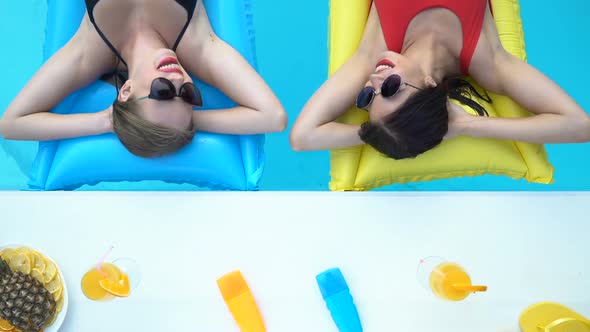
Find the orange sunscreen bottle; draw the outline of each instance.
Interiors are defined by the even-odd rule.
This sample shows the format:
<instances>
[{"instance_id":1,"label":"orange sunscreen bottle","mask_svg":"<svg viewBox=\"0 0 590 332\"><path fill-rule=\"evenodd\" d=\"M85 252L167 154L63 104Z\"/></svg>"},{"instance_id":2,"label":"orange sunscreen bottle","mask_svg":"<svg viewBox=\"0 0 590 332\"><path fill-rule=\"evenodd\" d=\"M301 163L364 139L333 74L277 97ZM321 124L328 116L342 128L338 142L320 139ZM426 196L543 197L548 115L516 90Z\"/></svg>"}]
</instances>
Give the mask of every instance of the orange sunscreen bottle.
<instances>
[{"instance_id":1,"label":"orange sunscreen bottle","mask_svg":"<svg viewBox=\"0 0 590 332\"><path fill-rule=\"evenodd\" d=\"M217 280L218 286L223 297L238 326L242 332L267 332L263 320L252 294L240 271L235 271L225 275Z\"/></svg>"}]
</instances>

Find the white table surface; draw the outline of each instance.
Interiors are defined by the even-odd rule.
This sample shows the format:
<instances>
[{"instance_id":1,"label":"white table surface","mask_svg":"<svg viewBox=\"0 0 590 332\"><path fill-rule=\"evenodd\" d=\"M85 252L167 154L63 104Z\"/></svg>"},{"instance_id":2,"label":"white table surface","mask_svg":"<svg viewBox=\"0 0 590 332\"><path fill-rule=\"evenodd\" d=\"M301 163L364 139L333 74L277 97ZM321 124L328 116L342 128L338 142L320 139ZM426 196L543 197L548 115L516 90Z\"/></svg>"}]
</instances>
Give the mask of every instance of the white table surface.
<instances>
[{"instance_id":1,"label":"white table surface","mask_svg":"<svg viewBox=\"0 0 590 332\"><path fill-rule=\"evenodd\" d=\"M65 276L69 290L69 310L61 331L194 331L229 332L238 330L217 288L216 279L226 273L238 269L242 271L259 305L269 332L337 332L318 290L314 276L330 267L340 267L345 275L358 308L366 332L405 331L473 331L518 332L518 315L529 305L539 301L558 301L590 317L590 193L351 193L269 192L248 193L118 192L0 192L0 244L22 243L39 249L56 260ZM130 298L104 303L86 300L79 287L81 277L112 243L115 247L111 258L132 257L141 265L141 283ZM420 257L443 256L464 266L475 282L489 285L488 293L473 295L463 302L444 302L423 288L416 279L416 270Z\"/></svg>"}]
</instances>

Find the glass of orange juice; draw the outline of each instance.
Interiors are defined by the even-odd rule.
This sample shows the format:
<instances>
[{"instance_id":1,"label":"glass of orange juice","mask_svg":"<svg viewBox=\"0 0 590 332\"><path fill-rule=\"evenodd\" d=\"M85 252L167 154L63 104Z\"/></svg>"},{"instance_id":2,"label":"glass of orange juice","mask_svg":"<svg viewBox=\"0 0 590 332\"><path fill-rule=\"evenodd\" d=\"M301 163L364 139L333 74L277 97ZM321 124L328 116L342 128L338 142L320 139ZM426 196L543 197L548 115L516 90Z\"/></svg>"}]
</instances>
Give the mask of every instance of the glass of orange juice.
<instances>
[{"instance_id":1,"label":"glass of orange juice","mask_svg":"<svg viewBox=\"0 0 590 332\"><path fill-rule=\"evenodd\" d=\"M108 301L118 297L128 297L133 289L138 286L140 277L138 265L133 259L127 258L121 258L108 262L104 262L104 257L100 262L90 268L83 277L81 281L81 287L84 294L87 298L97 301Z\"/></svg>"},{"instance_id":2,"label":"glass of orange juice","mask_svg":"<svg viewBox=\"0 0 590 332\"><path fill-rule=\"evenodd\" d=\"M483 292L487 290L487 286L473 285L470 277L464 269L458 264L450 262L443 258L432 256L420 260L417 273L418 280L422 283L425 288L429 289L438 297L446 300L455 301L459 301L465 299L470 293L477 292Z\"/></svg>"}]
</instances>

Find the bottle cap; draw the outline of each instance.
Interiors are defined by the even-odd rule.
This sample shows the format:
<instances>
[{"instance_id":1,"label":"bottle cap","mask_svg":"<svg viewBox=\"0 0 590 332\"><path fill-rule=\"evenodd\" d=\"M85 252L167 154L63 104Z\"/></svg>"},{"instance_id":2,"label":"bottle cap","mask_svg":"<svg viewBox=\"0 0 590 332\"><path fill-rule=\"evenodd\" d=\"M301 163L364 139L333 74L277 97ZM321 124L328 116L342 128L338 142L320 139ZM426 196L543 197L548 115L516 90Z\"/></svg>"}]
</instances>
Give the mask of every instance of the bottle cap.
<instances>
[{"instance_id":1,"label":"bottle cap","mask_svg":"<svg viewBox=\"0 0 590 332\"><path fill-rule=\"evenodd\" d=\"M325 271L317 275L316 278L319 288L323 298L325 299L343 291L348 291L349 289L347 284L342 273L339 268L334 268Z\"/></svg>"},{"instance_id":2,"label":"bottle cap","mask_svg":"<svg viewBox=\"0 0 590 332\"><path fill-rule=\"evenodd\" d=\"M250 291L248 286L240 271L234 271L223 276L217 280L217 283L221 293L225 301L228 301Z\"/></svg>"}]
</instances>

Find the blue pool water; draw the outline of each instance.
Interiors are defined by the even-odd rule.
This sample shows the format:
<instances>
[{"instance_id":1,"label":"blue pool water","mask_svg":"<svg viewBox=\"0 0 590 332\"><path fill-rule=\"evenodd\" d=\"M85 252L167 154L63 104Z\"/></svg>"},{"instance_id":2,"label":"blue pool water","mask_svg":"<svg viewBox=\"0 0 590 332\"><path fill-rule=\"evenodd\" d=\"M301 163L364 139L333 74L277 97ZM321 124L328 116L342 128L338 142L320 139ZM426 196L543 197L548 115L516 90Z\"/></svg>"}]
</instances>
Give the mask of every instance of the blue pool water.
<instances>
[{"instance_id":1,"label":"blue pool water","mask_svg":"<svg viewBox=\"0 0 590 332\"><path fill-rule=\"evenodd\" d=\"M329 152L292 152L288 143L288 131L304 103L326 78L328 0L279 1L271 0L254 0L254 15L259 71L283 103L289 115L289 129L283 133L268 135L266 141L267 166L261 185L261 190L327 190L329 179ZM552 78L577 100L585 110L590 110L590 96L587 92L586 83L590 70L587 64L590 47L588 41L590 4L585 0L565 0L560 2L545 0L522 0L521 4L529 62ZM0 80L0 114L4 111L12 99L41 65L42 40L46 8L44 0L0 1L0 61L5 79ZM463 178L385 187L385 190L590 190L590 144L546 145L552 163L555 167L555 183L551 185L537 185L498 176L485 176L473 178ZM27 180L15 162L0 149L0 189L19 189L25 186ZM144 189L195 189L191 186L167 185L151 182L140 187ZM34 143L9 144L13 150L30 152ZM116 190L123 187L115 183L83 188Z\"/></svg>"}]
</instances>

